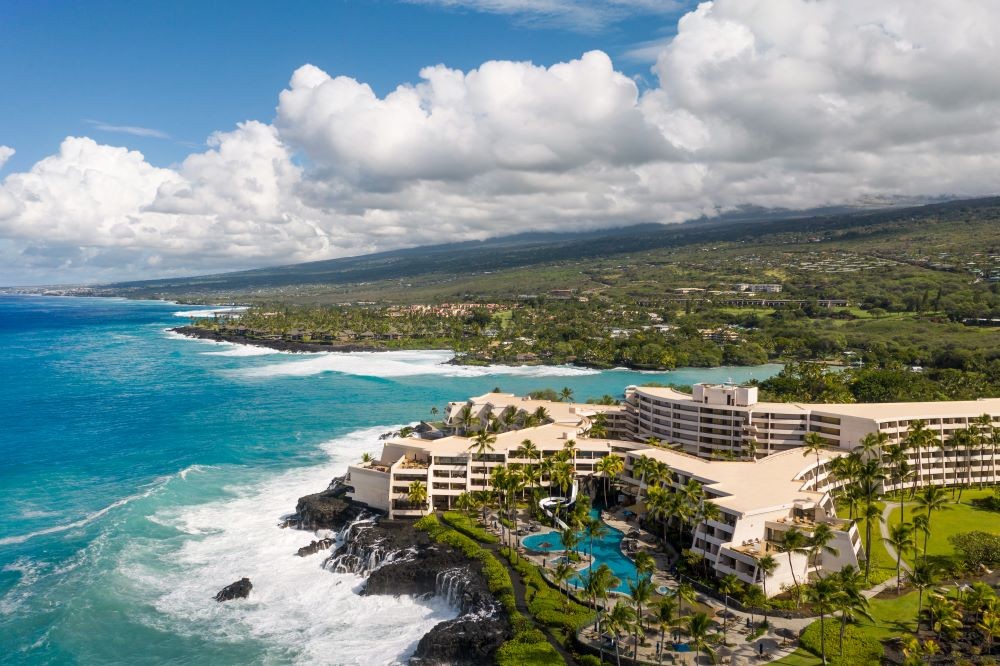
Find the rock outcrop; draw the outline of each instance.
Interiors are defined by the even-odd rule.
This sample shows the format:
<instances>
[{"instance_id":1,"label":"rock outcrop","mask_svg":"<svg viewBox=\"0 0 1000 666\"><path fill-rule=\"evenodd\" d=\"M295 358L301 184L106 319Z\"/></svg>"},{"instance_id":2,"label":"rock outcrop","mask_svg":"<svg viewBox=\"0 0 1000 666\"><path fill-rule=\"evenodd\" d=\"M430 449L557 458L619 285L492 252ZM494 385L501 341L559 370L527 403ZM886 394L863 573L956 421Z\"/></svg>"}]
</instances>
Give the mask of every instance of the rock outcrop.
<instances>
[{"instance_id":1,"label":"rock outcrop","mask_svg":"<svg viewBox=\"0 0 1000 666\"><path fill-rule=\"evenodd\" d=\"M297 552L297 556L304 557L314 554L322 550L326 550L332 547L335 543L334 539L328 538L317 540L313 540L309 545L299 548Z\"/></svg>"},{"instance_id":2,"label":"rock outcrop","mask_svg":"<svg viewBox=\"0 0 1000 666\"><path fill-rule=\"evenodd\" d=\"M343 482L335 480L327 491L300 498L294 515L289 518L287 525L310 529L338 530L336 539L322 538L300 549L298 555L306 555L337 545L331 555L324 560L323 568L336 572L349 572L368 577L361 593L367 595L386 595L435 596L444 599L461 614L456 619L440 623L422 638L410 662L414 666L473 666L492 662L496 650L513 635L506 612L489 591L479 561L469 559L459 548L435 542L426 532L415 529L412 523L379 519L345 497Z\"/></svg>"},{"instance_id":3,"label":"rock outcrop","mask_svg":"<svg viewBox=\"0 0 1000 666\"><path fill-rule=\"evenodd\" d=\"M253 586L249 578L244 577L239 580L225 587L216 594L214 598L217 602L223 602L248 597L251 591Z\"/></svg>"}]
</instances>

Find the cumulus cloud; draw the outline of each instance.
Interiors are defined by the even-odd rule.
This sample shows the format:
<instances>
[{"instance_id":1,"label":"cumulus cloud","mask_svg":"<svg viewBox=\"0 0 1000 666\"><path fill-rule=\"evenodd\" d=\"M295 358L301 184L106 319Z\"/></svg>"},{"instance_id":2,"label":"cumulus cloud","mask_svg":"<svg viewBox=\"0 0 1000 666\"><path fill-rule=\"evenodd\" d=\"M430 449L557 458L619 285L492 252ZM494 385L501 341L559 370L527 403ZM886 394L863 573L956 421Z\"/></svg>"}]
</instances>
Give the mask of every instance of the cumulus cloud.
<instances>
[{"instance_id":1,"label":"cumulus cloud","mask_svg":"<svg viewBox=\"0 0 1000 666\"><path fill-rule=\"evenodd\" d=\"M168 170L150 165L139 153L80 138L66 138L59 151L23 173L9 174L0 186L0 252L7 265L48 275L54 266L70 274L92 278L202 271L325 258L434 242L473 239L520 231L593 228L649 221L674 222L744 204L803 207L896 196L995 194L1000 162L1000 80L994 72L1000 49L990 30L1000 22L1000 5L969 0L941 3L928 0L719 0L701 5L680 20L676 37L662 47L652 71L658 84L642 92L600 51L545 68L527 62L489 61L465 73L439 64L420 69L418 81L379 96L364 82L305 65L294 72L270 123L250 121L212 137L207 148Z\"/></svg>"},{"instance_id":2,"label":"cumulus cloud","mask_svg":"<svg viewBox=\"0 0 1000 666\"><path fill-rule=\"evenodd\" d=\"M16 151L12 148L8 146L4 145L0 145L0 168L2 168L7 161L14 155Z\"/></svg>"}]
</instances>

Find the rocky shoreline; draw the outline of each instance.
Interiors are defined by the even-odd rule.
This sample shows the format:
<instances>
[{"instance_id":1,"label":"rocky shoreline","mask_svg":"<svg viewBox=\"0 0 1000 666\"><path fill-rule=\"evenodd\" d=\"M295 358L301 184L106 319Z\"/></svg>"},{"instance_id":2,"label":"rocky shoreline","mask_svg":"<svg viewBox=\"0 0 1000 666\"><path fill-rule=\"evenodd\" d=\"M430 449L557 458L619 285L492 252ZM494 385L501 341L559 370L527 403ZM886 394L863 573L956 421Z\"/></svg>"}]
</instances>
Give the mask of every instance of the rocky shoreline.
<instances>
[{"instance_id":1,"label":"rocky shoreline","mask_svg":"<svg viewBox=\"0 0 1000 666\"><path fill-rule=\"evenodd\" d=\"M479 562L468 558L458 548L434 542L427 533L416 529L411 522L390 520L346 498L347 488L340 479L336 479L327 490L299 498L295 513L287 517L284 527L313 531L328 530L336 532L336 538L314 540L297 552L300 557L325 552L322 569L342 573L350 572L367 577L361 595L387 595L436 596L444 599L459 612L459 617L438 624L422 638L409 662L410 666L471 666L491 662L497 649L512 636L511 624L503 608L489 591Z\"/></svg>"}]
</instances>

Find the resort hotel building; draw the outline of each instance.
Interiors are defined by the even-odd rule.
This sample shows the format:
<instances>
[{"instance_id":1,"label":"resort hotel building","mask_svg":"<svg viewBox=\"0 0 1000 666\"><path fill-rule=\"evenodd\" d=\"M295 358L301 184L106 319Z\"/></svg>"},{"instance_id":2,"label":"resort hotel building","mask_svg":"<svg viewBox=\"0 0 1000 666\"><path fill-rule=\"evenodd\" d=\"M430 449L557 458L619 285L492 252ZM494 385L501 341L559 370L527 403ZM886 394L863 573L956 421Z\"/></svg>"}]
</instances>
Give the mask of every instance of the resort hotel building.
<instances>
[{"instance_id":1,"label":"resort hotel building","mask_svg":"<svg viewBox=\"0 0 1000 666\"><path fill-rule=\"evenodd\" d=\"M695 384L691 395L666 388L628 387L622 404L609 406L536 400L494 392L447 405L439 428L423 424L411 435L387 440L378 459L350 466L347 481L352 499L394 517L416 517L429 510L451 509L458 495L490 488L490 470L503 465L537 466L536 486L549 487L541 468L544 460L568 449L575 472L584 482L598 474L597 462L609 454L623 458L624 470L615 481L618 502L645 516L646 483L635 467L643 456L663 463L672 471L665 487L679 492L691 479L700 483L705 497L718 507L718 517L696 524L691 543L683 545L703 556L718 576L733 574L746 583L760 585L763 577L756 563L765 554L774 554L779 567L767 580L767 593L773 594L818 570L837 570L847 564L858 566L865 558L862 540L855 523L837 516L832 494L838 482L831 473L830 461L855 449L866 435L885 432L889 444L905 437L912 422L921 419L937 439L918 451L908 450L911 469L920 474L901 485L943 485L959 483L999 483L994 448L988 437L973 438L964 448L943 446L959 428L984 429L980 419L986 413L993 427L1000 426L1000 399L954 402L820 405L758 402L755 387ZM830 526L836 555L826 551L810 561L804 553L780 553L783 534L794 527L808 535L821 523ZM828 447L818 458L801 450L807 433L818 433ZM491 449L480 454L474 450L474 434L484 428L497 430ZM425 484L427 500L422 506L411 505L409 491L414 480ZM537 453L525 456L524 441L529 439ZM604 426L600 436L589 436L596 421ZM886 480L883 490L893 490L892 481Z\"/></svg>"}]
</instances>

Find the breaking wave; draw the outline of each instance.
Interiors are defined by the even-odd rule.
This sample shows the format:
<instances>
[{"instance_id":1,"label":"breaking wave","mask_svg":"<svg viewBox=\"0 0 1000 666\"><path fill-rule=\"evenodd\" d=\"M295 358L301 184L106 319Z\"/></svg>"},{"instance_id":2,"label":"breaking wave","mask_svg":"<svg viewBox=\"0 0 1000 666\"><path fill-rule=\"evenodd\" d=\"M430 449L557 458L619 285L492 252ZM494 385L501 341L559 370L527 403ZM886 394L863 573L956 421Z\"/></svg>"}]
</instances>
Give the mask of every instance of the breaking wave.
<instances>
[{"instance_id":1,"label":"breaking wave","mask_svg":"<svg viewBox=\"0 0 1000 666\"><path fill-rule=\"evenodd\" d=\"M454 356L451 351L389 351L385 352L326 352L311 354L306 358L287 361L234 371L233 375L248 378L289 377L304 377L329 372L361 376L387 378L426 375L436 375L446 377L477 377L495 375L534 377L580 376L598 374L597 370L565 366L508 366L504 365L472 366L453 365L448 363Z\"/></svg>"}]
</instances>

